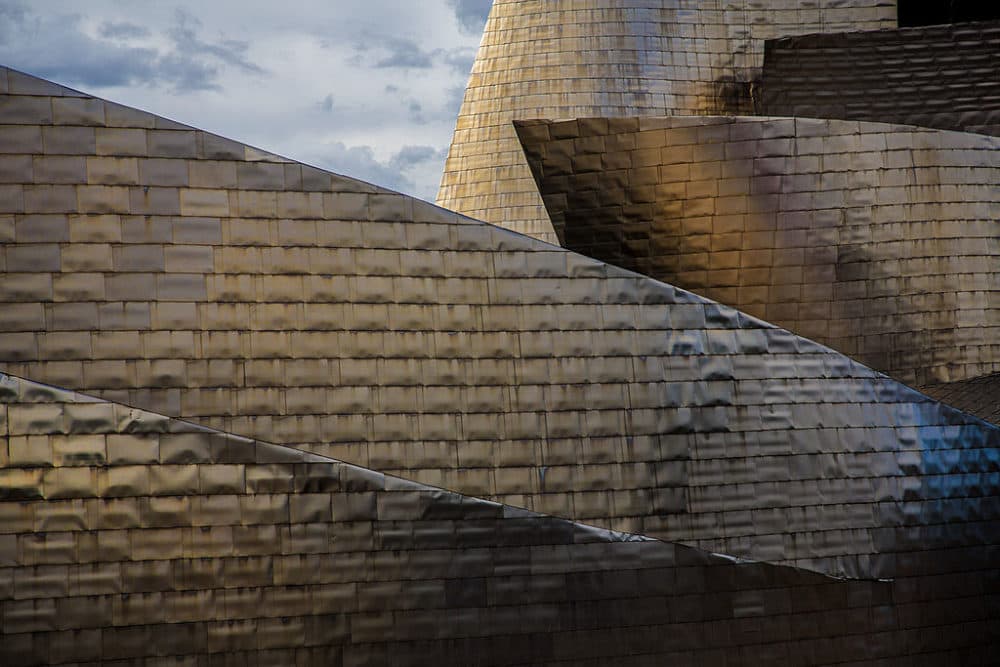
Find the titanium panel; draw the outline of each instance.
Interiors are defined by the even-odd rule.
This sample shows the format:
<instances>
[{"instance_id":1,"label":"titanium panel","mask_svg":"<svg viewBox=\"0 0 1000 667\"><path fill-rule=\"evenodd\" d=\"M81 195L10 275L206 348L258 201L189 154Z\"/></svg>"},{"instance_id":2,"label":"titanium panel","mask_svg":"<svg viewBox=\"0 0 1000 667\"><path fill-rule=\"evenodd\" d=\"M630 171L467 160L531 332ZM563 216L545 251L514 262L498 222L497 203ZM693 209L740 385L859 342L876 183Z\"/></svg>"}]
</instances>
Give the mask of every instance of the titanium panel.
<instances>
[{"instance_id":1,"label":"titanium panel","mask_svg":"<svg viewBox=\"0 0 1000 667\"><path fill-rule=\"evenodd\" d=\"M1000 136L1000 21L887 30L787 37L766 41L760 98L759 113L769 116L799 116L889 122L979 133Z\"/></svg>"},{"instance_id":2,"label":"titanium panel","mask_svg":"<svg viewBox=\"0 0 1000 667\"><path fill-rule=\"evenodd\" d=\"M1000 374L993 374L955 382L934 384L921 387L921 391L934 399L939 400L994 424L1000 424Z\"/></svg>"},{"instance_id":3,"label":"titanium panel","mask_svg":"<svg viewBox=\"0 0 1000 667\"><path fill-rule=\"evenodd\" d=\"M0 662L12 665L116 664L499 665L814 664L841 663L908 665L915 661L986 664L994 657L1000 624L988 603L999 592L995 558L955 522L945 528L960 546L954 557L917 550L906 554L934 570L901 572L896 581L846 580L764 563L743 561L679 545L610 531L460 495L312 454L252 440L0 374L0 414L15 415L0 436L0 452L11 452L23 429L31 429L30 460L0 459ZM161 479L174 490L158 496L143 479ZM111 419L80 421L79 411L110 415ZM141 463L112 455L112 450L133 452ZM17 426L24 411L34 414L29 427ZM117 473L122 482L113 488L105 482Z\"/></svg>"},{"instance_id":4,"label":"titanium panel","mask_svg":"<svg viewBox=\"0 0 1000 667\"><path fill-rule=\"evenodd\" d=\"M0 289L0 362L7 373L68 387L260 441L286 445L453 491L607 528L683 542L705 550L859 577L893 577L932 565L910 562L913 544L930 553L993 540L995 428L938 403L831 350L703 297L409 198L2 69L9 90L0 100L2 164L31 158L135 159L149 184L110 182L105 168L74 184L51 183L48 172L26 173L0 187L4 274ZM61 446L58 456L136 460L108 477L17 468L9 484L28 500L52 487L71 508L96 488L166 498L233 484L236 471L201 471L198 445L173 439L165 452L118 442L112 453ZM6 411L11 456L35 460L34 439L56 424L66 434L119 419L105 407L74 408L61 417L43 402ZM146 508L124 508L114 521L129 522L137 510L166 525L143 549L200 553L228 537L211 533L188 545L170 524L187 509L159 500ZM287 468L255 469L247 481L261 494L287 493L297 483ZM44 136L69 128L83 140L35 147L15 139L26 127ZM323 516L306 499L289 506L254 498L254 511ZM303 528L289 534L296 553L320 550L328 534ZM76 99L90 112L64 120L53 109ZM144 472L141 466L155 454L171 463ZM941 529L951 519L968 529L969 536ZM51 519L62 525L79 519L69 511Z\"/></svg>"},{"instance_id":5,"label":"titanium panel","mask_svg":"<svg viewBox=\"0 0 1000 667\"><path fill-rule=\"evenodd\" d=\"M993 343L1000 331L1000 138L858 121L744 117L677 117L520 122L517 129L552 219L567 248L702 294L832 347L902 381L916 385L959 381L1000 371L1000 349Z\"/></svg>"},{"instance_id":6,"label":"titanium panel","mask_svg":"<svg viewBox=\"0 0 1000 667\"><path fill-rule=\"evenodd\" d=\"M822 0L807 4L785 0L763 3L746 0L579 0L556 2L529 0L496 0L493 4L463 102L437 200L444 207L545 240L558 243L511 126L511 120L571 117L753 113L765 39L807 33L896 27L896 0Z\"/></svg>"}]
</instances>

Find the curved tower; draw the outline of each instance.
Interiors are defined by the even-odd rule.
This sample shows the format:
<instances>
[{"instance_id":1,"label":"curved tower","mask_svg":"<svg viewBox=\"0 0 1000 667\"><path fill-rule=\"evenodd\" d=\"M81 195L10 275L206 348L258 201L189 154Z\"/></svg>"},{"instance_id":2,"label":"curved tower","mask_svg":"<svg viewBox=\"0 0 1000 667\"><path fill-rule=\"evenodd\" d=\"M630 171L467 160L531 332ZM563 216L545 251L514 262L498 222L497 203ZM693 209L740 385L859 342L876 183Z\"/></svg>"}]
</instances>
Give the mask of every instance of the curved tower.
<instances>
[{"instance_id":1,"label":"curved tower","mask_svg":"<svg viewBox=\"0 0 1000 667\"><path fill-rule=\"evenodd\" d=\"M497 0L492 8L462 106L437 201L446 208L552 242L558 242L510 121L519 119L723 114L752 112L765 39L796 34L895 27L895 0L824 0L808 4L786 0L766 3L714 0L622 0L541 2L537 0Z\"/></svg>"}]
</instances>

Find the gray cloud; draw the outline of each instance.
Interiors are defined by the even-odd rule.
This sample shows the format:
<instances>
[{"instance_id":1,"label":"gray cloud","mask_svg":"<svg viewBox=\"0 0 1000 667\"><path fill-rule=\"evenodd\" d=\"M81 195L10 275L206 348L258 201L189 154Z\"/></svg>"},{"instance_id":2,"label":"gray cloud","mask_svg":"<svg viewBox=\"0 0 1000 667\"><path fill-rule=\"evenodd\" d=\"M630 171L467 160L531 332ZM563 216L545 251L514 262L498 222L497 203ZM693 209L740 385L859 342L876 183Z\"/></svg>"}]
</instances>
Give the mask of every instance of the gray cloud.
<instances>
[{"instance_id":1,"label":"gray cloud","mask_svg":"<svg viewBox=\"0 0 1000 667\"><path fill-rule=\"evenodd\" d=\"M57 76L64 82L99 86L126 85L133 82L149 80L153 75L156 52L150 49L132 47L93 39L82 32L79 17L74 15L59 15L42 18L34 15L21 3L6 3L0 6L0 54L4 63L44 77Z\"/></svg>"},{"instance_id":2,"label":"gray cloud","mask_svg":"<svg viewBox=\"0 0 1000 667\"><path fill-rule=\"evenodd\" d=\"M204 41L198 37L197 32L201 26L201 22L195 17L181 9L176 9L176 25L167 32L175 44L175 53L183 54L179 57L191 60L191 55L198 54L209 56L250 73L261 74L265 71L257 65L247 60L246 55L249 46L247 42L235 40L222 40L217 43L211 43Z\"/></svg>"},{"instance_id":3,"label":"gray cloud","mask_svg":"<svg viewBox=\"0 0 1000 667\"><path fill-rule=\"evenodd\" d=\"M375 68L413 68L428 69L434 66L434 52L423 51L414 41L407 39L389 39L384 42L390 53L375 63Z\"/></svg>"},{"instance_id":4,"label":"gray cloud","mask_svg":"<svg viewBox=\"0 0 1000 667\"><path fill-rule=\"evenodd\" d=\"M423 114L423 107L416 99L411 99L408 106L409 112L409 117L412 122L419 124L425 124L427 121Z\"/></svg>"},{"instance_id":5,"label":"gray cloud","mask_svg":"<svg viewBox=\"0 0 1000 667\"><path fill-rule=\"evenodd\" d=\"M466 89L464 86L457 86L449 88L446 92L446 97L445 106L446 110L454 116L457 116L464 100Z\"/></svg>"},{"instance_id":6,"label":"gray cloud","mask_svg":"<svg viewBox=\"0 0 1000 667\"><path fill-rule=\"evenodd\" d=\"M442 61L452 69L455 73L463 75L468 75L475 56L475 51L467 49L456 49L445 52Z\"/></svg>"},{"instance_id":7,"label":"gray cloud","mask_svg":"<svg viewBox=\"0 0 1000 667\"><path fill-rule=\"evenodd\" d=\"M412 39L368 35L365 39L354 44L349 63L356 68L367 65L365 55L373 51L382 55L372 63L369 59L367 64L377 69L433 69L439 64L443 64L460 74L467 75L476 51L467 48L437 49L425 50Z\"/></svg>"},{"instance_id":8,"label":"gray cloud","mask_svg":"<svg viewBox=\"0 0 1000 667\"><path fill-rule=\"evenodd\" d=\"M0 0L0 63L273 151L428 199L438 191L446 147L454 131L457 106L479 38L459 29L455 5L446 0L406 3L395 0L302 0L296 11L266 0L174 0L164 3L112 0Z\"/></svg>"},{"instance_id":9,"label":"gray cloud","mask_svg":"<svg viewBox=\"0 0 1000 667\"><path fill-rule=\"evenodd\" d=\"M492 0L448 0L448 4L454 11L457 19L462 30L468 33L481 33L492 6Z\"/></svg>"},{"instance_id":10,"label":"gray cloud","mask_svg":"<svg viewBox=\"0 0 1000 667\"><path fill-rule=\"evenodd\" d=\"M43 77L56 78L65 83L98 88L143 85L154 87L165 86L176 91L218 89L221 70L228 66L261 75L264 71L246 58L247 43L229 40L210 43L197 36L198 22L180 11L166 33L171 43L169 50L133 46L120 40L150 37L151 31L143 26L126 22L103 22L97 32L98 39L87 34L78 14L35 14L21 2L3 2L0 8L0 61Z\"/></svg>"},{"instance_id":11,"label":"gray cloud","mask_svg":"<svg viewBox=\"0 0 1000 667\"><path fill-rule=\"evenodd\" d=\"M411 172L423 166L441 161L446 157L447 150L435 148L431 146L404 146L387 160L381 162L375 155L374 149L369 145L347 146L341 142L334 142L323 146L322 154L317 161L317 165L335 172L373 183L386 188L403 192L412 192L417 187Z\"/></svg>"},{"instance_id":12,"label":"gray cloud","mask_svg":"<svg viewBox=\"0 0 1000 667\"><path fill-rule=\"evenodd\" d=\"M446 151L429 146L418 145L420 146L405 146L390 159L389 166L402 171L406 171L418 165L432 160L443 159L446 155Z\"/></svg>"},{"instance_id":13,"label":"gray cloud","mask_svg":"<svg viewBox=\"0 0 1000 667\"><path fill-rule=\"evenodd\" d=\"M152 34L148 29L142 26L127 22L104 22L99 29L99 36L109 39L136 39L148 37Z\"/></svg>"},{"instance_id":14,"label":"gray cloud","mask_svg":"<svg viewBox=\"0 0 1000 667\"><path fill-rule=\"evenodd\" d=\"M25 6L19 2L12 2L8 0L4 0L0 5L0 17L3 21L0 27L15 25L22 25L27 18L28 12Z\"/></svg>"}]
</instances>

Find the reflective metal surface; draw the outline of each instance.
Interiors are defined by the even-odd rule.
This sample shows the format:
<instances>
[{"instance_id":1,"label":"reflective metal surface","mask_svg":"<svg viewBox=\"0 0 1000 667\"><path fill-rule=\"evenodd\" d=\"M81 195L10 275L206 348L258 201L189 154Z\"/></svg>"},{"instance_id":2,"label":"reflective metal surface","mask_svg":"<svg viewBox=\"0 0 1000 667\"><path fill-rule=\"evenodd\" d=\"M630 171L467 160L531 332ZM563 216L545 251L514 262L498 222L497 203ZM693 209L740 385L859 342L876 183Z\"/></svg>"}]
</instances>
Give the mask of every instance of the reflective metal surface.
<instances>
[{"instance_id":1,"label":"reflective metal surface","mask_svg":"<svg viewBox=\"0 0 1000 667\"><path fill-rule=\"evenodd\" d=\"M1000 371L1000 231L1000 138L890 124L831 120L742 117L687 117L522 122L518 131L552 219L567 248L703 294L828 345L905 382L919 385L959 381Z\"/></svg>"},{"instance_id":2,"label":"reflective metal surface","mask_svg":"<svg viewBox=\"0 0 1000 667\"><path fill-rule=\"evenodd\" d=\"M814 664L851 661L911 664L910 653L925 651L936 660L989 662L998 622L981 603L983 592L996 595L996 578L951 570L991 566L967 550L933 576L906 576L894 582L840 580L781 566L738 561L682 546L599 529L451 493L291 449L245 439L0 374L0 415L5 417L0 480L0 660L9 665L56 664L462 665L737 664ZM948 633L943 642L927 632Z\"/></svg>"},{"instance_id":3,"label":"reflective metal surface","mask_svg":"<svg viewBox=\"0 0 1000 667\"><path fill-rule=\"evenodd\" d=\"M216 427L241 436L284 444L476 496L620 530L682 541L714 551L858 576L894 576L894 561L876 558L879 531L901 524L896 510L857 517L856 506L930 500L907 485L885 485L859 473L877 464L893 480L905 475L928 441L949 451L968 447L968 428L980 442L994 431L820 345L691 293L358 182L316 171L192 129L154 129L164 121L104 103L38 88L43 83L8 72L7 119L19 108L79 104L105 108L104 125L77 125L80 116L54 116L45 127L11 122L8 137L34 127L43 137L71 128L103 139L58 145L55 150L94 166L79 184L13 182L4 213L11 222L0 324L0 359L8 372ZM133 178L96 171L110 160L137 165L139 185L110 184ZM120 190L119 212L92 211L91 194L103 206ZM747 513L767 507L771 521L749 521ZM65 199L35 195L65 189ZM992 476L976 482L992 494ZM48 159L46 143L31 165ZM948 475L973 474L961 466Z\"/></svg>"},{"instance_id":4,"label":"reflective metal surface","mask_svg":"<svg viewBox=\"0 0 1000 667\"><path fill-rule=\"evenodd\" d=\"M704 297L351 179L326 173L199 131L0 68L0 370L0 584L0 653L3 664L440 664L531 665L767 664L989 662L997 647L996 574L1000 429L945 406L828 348ZM38 383L100 395L102 401Z\"/></svg>"},{"instance_id":5,"label":"reflective metal surface","mask_svg":"<svg viewBox=\"0 0 1000 667\"><path fill-rule=\"evenodd\" d=\"M755 2L745 0L581 0L495 0L464 99L437 200L444 207L554 243L558 243L511 126L511 120L573 117L752 113L765 40L781 36L896 27L896 0L824 0L808 3L786 0Z\"/></svg>"}]
</instances>

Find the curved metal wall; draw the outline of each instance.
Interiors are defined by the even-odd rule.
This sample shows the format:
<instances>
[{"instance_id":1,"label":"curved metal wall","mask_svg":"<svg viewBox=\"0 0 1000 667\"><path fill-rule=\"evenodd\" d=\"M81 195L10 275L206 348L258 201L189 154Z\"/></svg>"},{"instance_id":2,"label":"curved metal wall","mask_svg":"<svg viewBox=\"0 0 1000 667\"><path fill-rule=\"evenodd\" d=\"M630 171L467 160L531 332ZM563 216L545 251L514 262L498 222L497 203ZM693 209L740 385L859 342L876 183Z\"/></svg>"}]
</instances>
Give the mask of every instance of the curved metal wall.
<instances>
[{"instance_id":1,"label":"curved metal wall","mask_svg":"<svg viewBox=\"0 0 1000 667\"><path fill-rule=\"evenodd\" d=\"M521 123L518 129L551 216L569 249L690 289L814 339L910 384L920 385L963 380L1000 371L1000 269L1000 138L877 123L801 119L703 118L582 119L578 121Z\"/></svg>"},{"instance_id":2,"label":"curved metal wall","mask_svg":"<svg viewBox=\"0 0 1000 667\"><path fill-rule=\"evenodd\" d=\"M437 201L446 208L555 243L556 239L510 123L515 119L682 114L745 113L753 110L752 91L759 74L765 39L791 34L895 27L895 0L822 0L808 5L790 0L762 3L710 0L564 0L556 3L533 0L497 0L493 6L461 109Z\"/></svg>"},{"instance_id":3,"label":"curved metal wall","mask_svg":"<svg viewBox=\"0 0 1000 667\"><path fill-rule=\"evenodd\" d=\"M816 343L677 288L353 180L329 174L145 114L2 69L0 103L0 231L4 236L0 290L0 367L14 375L87 392L244 436L297 447L417 481L601 526L680 541L713 551L858 576L899 576L896 553L928 552L926 568L939 567L933 554L990 542L998 479L991 473L998 432ZM959 517L963 531L944 529L944 517Z\"/></svg>"}]
</instances>

